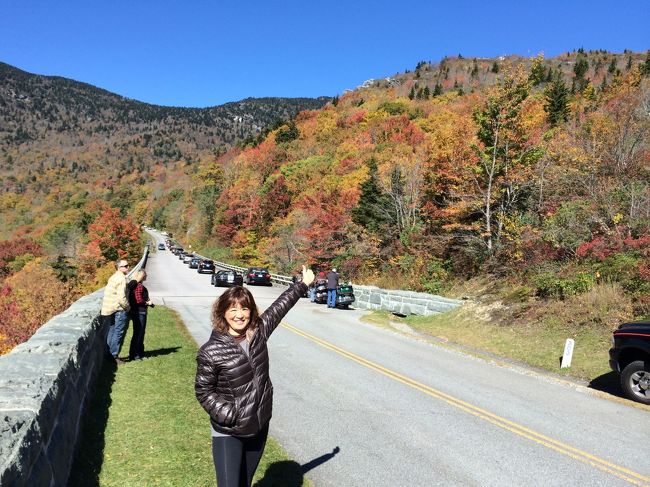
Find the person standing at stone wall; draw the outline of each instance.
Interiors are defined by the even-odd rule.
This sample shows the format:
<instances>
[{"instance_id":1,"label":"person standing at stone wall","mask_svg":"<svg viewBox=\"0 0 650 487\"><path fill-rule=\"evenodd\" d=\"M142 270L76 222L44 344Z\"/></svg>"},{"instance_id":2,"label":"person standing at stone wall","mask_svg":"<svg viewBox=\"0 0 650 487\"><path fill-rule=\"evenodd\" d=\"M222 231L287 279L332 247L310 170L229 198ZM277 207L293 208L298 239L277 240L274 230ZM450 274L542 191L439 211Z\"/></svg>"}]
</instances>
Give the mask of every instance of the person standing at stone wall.
<instances>
[{"instance_id":1,"label":"person standing at stone wall","mask_svg":"<svg viewBox=\"0 0 650 487\"><path fill-rule=\"evenodd\" d=\"M150 301L148 290L143 284L147 276L146 271L141 269L135 272L133 276L133 280L127 285L129 294L130 314L133 325L133 333L129 349L129 360L142 360L144 357L144 339L146 330L147 318L147 308L155 306L151 300Z\"/></svg>"},{"instance_id":2,"label":"person standing at stone wall","mask_svg":"<svg viewBox=\"0 0 650 487\"><path fill-rule=\"evenodd\" d=\"M327 274L327 304L328 308L336 308L336 298L337 288L339 284L339 275L336 268L334 268L329 272Z\"/></svg>"},{"instance_id":3,"label":"person standing at stone wall","mask_svg":"<svg viewBox=\"0 0 650 487\"><path fill-rule=\"evenodd\" d=\"M101 313L104 324L108 327L107 342L108 353L113 360L118 364L124 362L119 358L119 354L128 323L128 313L130 308L126 291L127 287L126 275L129 271L129 265L126 260L120 259L115 263L117 270L109 279L104 291Z\"/></svg>"}]
</instances>

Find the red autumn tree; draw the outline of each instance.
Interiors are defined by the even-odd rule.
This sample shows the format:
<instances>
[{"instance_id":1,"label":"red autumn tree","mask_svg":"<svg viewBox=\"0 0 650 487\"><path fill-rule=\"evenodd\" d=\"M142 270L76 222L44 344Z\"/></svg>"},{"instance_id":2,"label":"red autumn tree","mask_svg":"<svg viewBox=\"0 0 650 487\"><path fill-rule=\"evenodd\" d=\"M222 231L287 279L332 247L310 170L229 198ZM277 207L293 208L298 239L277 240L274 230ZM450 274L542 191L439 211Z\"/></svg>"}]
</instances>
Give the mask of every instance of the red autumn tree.
<instances>
[{"instance_id":1,"label":"red autumn tree","mask_svg":"<svg viewBox=\"0 0 650 487\"><path fill-rule=\"evenodd\" d=\"M132 260L138 260L142 249L139 228L130 217L121 215L120 209L108 208L99 215L88 228L89 242L86 251L87 255L100 259L99 265L109 261L114 261L121 258Z\"/></svg>"}]
</instances>

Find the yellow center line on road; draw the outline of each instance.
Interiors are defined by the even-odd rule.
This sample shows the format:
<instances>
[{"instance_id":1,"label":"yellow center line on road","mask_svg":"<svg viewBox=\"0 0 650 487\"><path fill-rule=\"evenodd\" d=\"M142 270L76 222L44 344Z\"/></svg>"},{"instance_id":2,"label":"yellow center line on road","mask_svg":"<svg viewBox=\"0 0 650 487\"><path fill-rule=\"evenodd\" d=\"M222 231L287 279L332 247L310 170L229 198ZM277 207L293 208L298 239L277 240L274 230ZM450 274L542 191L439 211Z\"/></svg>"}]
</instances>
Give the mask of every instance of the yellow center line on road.
<instances>
[{"instance_id":1,"label":"yellow center line on road","mask_svg":"<svg viewBox=\"0 0 650 487\"><path fill-rule=\"evenodd\" d=\"M590 465L602 471L609 473L634 485L643 486L650 486L650 477L641 474L613 463L544 435L526 427L423 384L352 353L297 328L283 321L280 325L290 331L339 354L351 360L378 372L392 379L409 386L437 399L497 426L557 452Z\"/></svg>"}]
</instances>

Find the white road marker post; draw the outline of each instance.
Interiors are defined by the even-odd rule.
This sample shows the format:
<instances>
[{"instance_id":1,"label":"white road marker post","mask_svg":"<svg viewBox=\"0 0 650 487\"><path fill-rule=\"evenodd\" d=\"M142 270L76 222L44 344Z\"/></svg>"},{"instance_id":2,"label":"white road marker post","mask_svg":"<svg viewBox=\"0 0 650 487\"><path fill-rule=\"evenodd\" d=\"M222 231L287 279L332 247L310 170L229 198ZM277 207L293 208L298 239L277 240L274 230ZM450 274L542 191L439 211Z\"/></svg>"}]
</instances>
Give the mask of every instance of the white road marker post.
<instances>
[{"instance_id":1,"label":"white road marker post","mask_svg":"<svg viewBox=\"0 0 650 487\"><path fill-rule=\"evenodd\" d=\"M573 352L575 343L574 340L570 338L566 340L563 354L561 364L561 368L569 368L571 365Z\"/></svg>"}]
</instances>

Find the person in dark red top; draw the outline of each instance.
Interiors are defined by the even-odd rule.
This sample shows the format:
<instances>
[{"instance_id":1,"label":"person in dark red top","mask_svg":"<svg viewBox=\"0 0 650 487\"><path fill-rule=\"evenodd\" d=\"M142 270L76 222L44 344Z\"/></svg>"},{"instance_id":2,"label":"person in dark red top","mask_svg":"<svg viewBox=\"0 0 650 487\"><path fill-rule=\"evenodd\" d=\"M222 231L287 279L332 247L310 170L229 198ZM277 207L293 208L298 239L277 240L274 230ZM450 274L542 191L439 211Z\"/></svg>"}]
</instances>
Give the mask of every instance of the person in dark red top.
<instances>
[{"instance_id":1,"label":"person in dark red top","mask_svg":"<svg viewBox=\"0 0 650 487\"><path fill-rule=\"evenodd\" d=\"M149 298L147 289L142 283L146 278L146 271L139 270L134 273L134 279L128 283L129 298L131 313L130 317L133 322L133 334L130 345L129 352L129 360L140 360L144 358L144 338L146 329L147 315L147 308L155 306Z\"/></svg>"}]
</instances>

